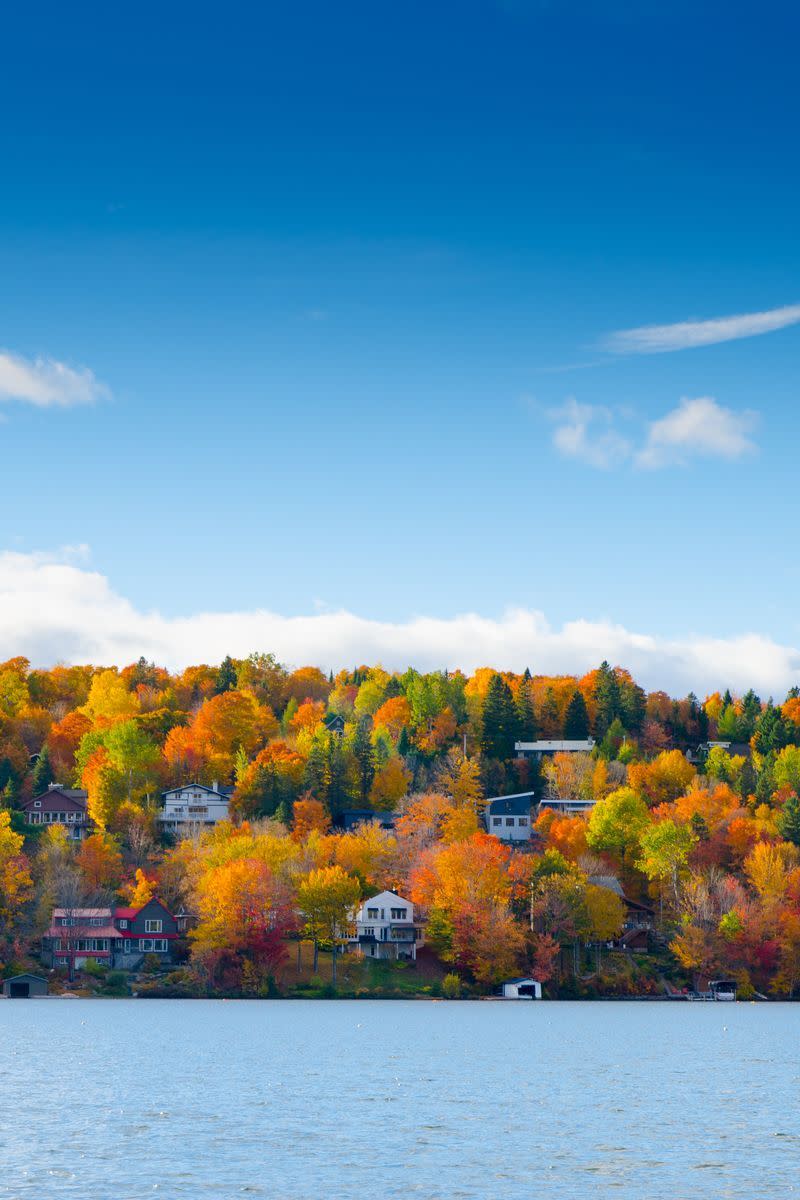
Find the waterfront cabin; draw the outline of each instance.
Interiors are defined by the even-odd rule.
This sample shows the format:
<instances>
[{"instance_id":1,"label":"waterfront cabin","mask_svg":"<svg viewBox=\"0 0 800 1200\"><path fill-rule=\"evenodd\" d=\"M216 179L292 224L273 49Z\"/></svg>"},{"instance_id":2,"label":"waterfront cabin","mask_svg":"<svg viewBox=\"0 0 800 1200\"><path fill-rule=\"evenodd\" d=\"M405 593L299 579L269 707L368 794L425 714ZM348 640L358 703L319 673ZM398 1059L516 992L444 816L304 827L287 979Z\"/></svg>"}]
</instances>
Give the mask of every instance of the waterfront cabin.
<instances>
[{"instance_id":1,"label":"waterfront cabin","mask_svg":"<svg viewBox=\"0 0 800 1200\"><path fill-rule=\"evenodd\" d=\"M533 791L490 798L487 800L483 815L487 832L505 842L529 842L531 838L531 808L534 797Z\"/></svg>"},{"instance_id":2,"label":"waterfront cabin","mask_svg":"<svg viewBox=\"0 0 800 1200\"><path fill-rule=\"evenodd\" d=\"M164 966L172 962L175 942L179 935L176 919L158 899L154 898L139 908L121 906L90 908L76 908L58 907L53 910L50 926L42 939L41 960L45 966L69 968L70 974L81 969L90 958L107 967L129 970L140 969L146 955L156 955Z\"/></svg>"},{"instance_id":3,"label":"waterfront cabin","mask_svg":"<svg viewBox=\"0 0 800 1200\"><path fill-rule=\"evenodd\" d=\"M212 827L229 819L229 804L234 788L222 787L215 781L211 787L193 782L162 792L162 807L157 819L165 831L180 836L198 829Z\"/></svg>"},{"instance_id":4,"label":"waterfront cabin","mask_svg":"<svg viewBox=\"0 0 800 1200\"><path fill-rule=\"evenodd\" d=\"M717 1001L732 1002L736 1000L737 994L737 986L735 981L729 980L713 980L709 982L709 993L712 1000Z\"/></svg>"},{"instance_id":5,"label":"waterfront cabin","mask_svg":"<svg viewBox=\"0 0 800 1200\"><path fill-rule=\"evenodd\" d=\"M35 998L48 995L48 981L44 977L29 973L22 973L6 979L2 982L2 996L9 998Z\"/></svg>"},{"instance_id":6,"label":"waterfront cabin","mask_svg":"<svg viewBox=\"0 0 800 1200\"><path fill-rule=\"evenodd\" d=\"M540 1000L542 996L542 986L540 981L526 977L521 977L505 981L501 986L501 998L509 1000Z\"/></svg>"},{"instance_id":7,"label":"waterfront cabin","mask_svg":"<svg viewBox=\"0 0 800 1200\"><path fill-rule=\"evenodd\" d=\"M46 791L24 802L21 807L27 822L35 826L57 824L62 825L72 841L78 842L84 839L94 828L87 811L87 792L81 789L67 788L57 783L51 783Z\"/></svg>"},{"instance_id":8,"label":"waterfront cabin","mask_svg":"<svg viewBox=\"0 0 800 1200\"><path fill-rule=\"evenodd\" d=\"M409 901L390 891L384 891L364 901L355 914L355 932L349 943L365 957L379 959L415 961L417 949L422 940L422 927L414 918L414 905Z\"/></svg>"}]
</instances>

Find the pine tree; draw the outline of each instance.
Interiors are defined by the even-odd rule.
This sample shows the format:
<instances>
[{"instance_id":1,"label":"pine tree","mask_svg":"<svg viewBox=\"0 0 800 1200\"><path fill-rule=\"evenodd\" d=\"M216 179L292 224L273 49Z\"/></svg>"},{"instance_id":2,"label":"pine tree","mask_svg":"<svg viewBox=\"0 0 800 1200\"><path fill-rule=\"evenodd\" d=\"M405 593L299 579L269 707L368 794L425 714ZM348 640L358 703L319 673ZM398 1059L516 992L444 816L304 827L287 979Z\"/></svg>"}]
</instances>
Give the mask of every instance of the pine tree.
<instances>
[{"instance_id":1,"label":"pine tree","mask_svg":"<svg viewBox=\"0 0 800 1200\"><path fill-rule=\"evenodd\" d=\"M357 726L352 745L353 752L357 767L359 798L362 804L366 806L375 774L375 754L367 722L362 720Z\"/></svg>"},{"instance_id":2,"label":"pine tree","mask_svg":"<svg viewBox=\"0 0 800 1200\"><path fill-rule=\"evenodd\" d=\"M529 687L524 680L519 689L516 703L517 715L517 738L521 741L532 741L536 739L536 724L534 708Z\"/></svg>"},{"instance_id":3,"label":"pine tree","mask_svg":"<svg viewBox=\"0 0 800 1200\"><path fill-rule=\"evenodd\" d=\"M564 729L564 738L570 740L582 740L588 738L590 725L588 712L584 698L580 690L575 690L571 698L565 714Z\"/></svg>"},{"instance_id":4,"label":"pine tree","mask_svg":"<svg viewBox=\"0 0 800 1200\"><path fill-rule=\"evenodd\" d=\"M225 656L217 672L216 687L216 692L219 694L236 688L237 682L237 674L235 664L230 656Z\"/></svg>"},{"instance_id":5,"label":"pine tree","mask_svg":"<svg viewBox=\"0 0 800 1200\"><path fill-rule=\"evenodd\" d=\"M487 758L503 761L509 760L513 756L517 727L517 714L512 692L506 681L499 674L494 674L491 678L484 703L481 742L481 750Z\"/></svg>"},{"instance_id":6,"label":"pine tree","mask_svg":"<svg viewBox=\"0 0 800 1200\"><path fill-rule=\"evenodd\" d=\"M347 804L347 766L341 737L328 733L325 751L325 794L324 799L332 817L338 816Z\"/></svg>"},{"instance_id":7,"label":"pine tree","mask_svg":"<svg viewBox=\"0 0 800 1200\"><path fill-rule=\"evenodd\" d=\"M599 738L603 737L614 720L621 717L621 704L619 683L616 674L610 667L607 661L603 661L598 670L594 694L596 706L595 735Z\"/></svg>"},{"instance_id":8,"label":"pine tree","mask_svg":"<svg viewBox=\"0 0 800 1200\"><path fill-rule=\"evenodd\" d=\"M53 777L53 770L47 746L43 746L32 772L31 780L32 784L32 794L37 797L46 791L50 783L54 782Z\"/></svg>"},{"instance_id":9,"label":"pine tree","mask_svg":"<svg viewBox=\"0 0 800 1200\"><path fill-rule=\"evenodd\" d=\"M796 794L791 794L787 799L776 819L777 828L782 838L800 848L800 800Z\"/></svg>"}]
</instances>

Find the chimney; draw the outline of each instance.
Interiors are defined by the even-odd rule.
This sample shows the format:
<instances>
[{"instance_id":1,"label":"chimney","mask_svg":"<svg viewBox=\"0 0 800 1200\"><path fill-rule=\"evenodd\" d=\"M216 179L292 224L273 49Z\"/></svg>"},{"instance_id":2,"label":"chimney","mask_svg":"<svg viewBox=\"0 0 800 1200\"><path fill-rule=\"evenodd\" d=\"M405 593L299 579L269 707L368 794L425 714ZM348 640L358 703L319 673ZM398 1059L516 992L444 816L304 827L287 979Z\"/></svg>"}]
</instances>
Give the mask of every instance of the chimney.
<instances>
[{"instance_id":1,"label":"chimney","mask_svg":"<svg viewBox=\"0 0 800 1200\"><path fill-rule=\"evenodd\" d=\"M218 781L214 780L212 784L212 791L216 793L218 793L219 792Z\"/></svg>"}]
</instances>

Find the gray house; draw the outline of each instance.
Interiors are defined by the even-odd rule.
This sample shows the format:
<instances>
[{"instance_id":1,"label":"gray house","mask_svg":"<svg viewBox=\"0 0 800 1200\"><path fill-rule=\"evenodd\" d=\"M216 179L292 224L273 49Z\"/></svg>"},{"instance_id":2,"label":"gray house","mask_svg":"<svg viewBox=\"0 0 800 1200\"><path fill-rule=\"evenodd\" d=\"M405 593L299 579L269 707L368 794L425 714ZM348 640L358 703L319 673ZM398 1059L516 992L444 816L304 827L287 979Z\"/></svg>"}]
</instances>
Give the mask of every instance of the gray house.
<instances>
[{"instance_id":1,"label":"gray house","mask_svg":"<svg viewBox=\"0 0 800 1200\"><path fill-rule=\"evenodd\" d=\"M487 832L504 841L513 842L529 842L531 838L531 808L534 798L533 791L490 798L487 802L483 814Z\"/></svg>"},{"instance_id":2,"label":"gray house","mask_svg":"<svg viewBox=\"0 0 800 1200\"><path fill-rule=\"evenodd\" d=\"M156 897L140 908L118 906L99 908L54 908L51 924L42 939L41 961L47 966L70 968L70 974L81 969L89 957L108 967L135 970L142 965L146 955L156 955L164 966L172 961L174 943L179 936L178 926L174 917Z\"/></svg>"},{"instance_id":3,"label":"gray house","mask_svg":"<svg viewBox=\"0 0 800 1200\"><path fill-rule=\"evenodd\" d=\"M45 978L29 973L23 973L4 980L2 984L2 996L9 998L32 998L48 995L48 982Z\"/></svg>"}]
</instances>

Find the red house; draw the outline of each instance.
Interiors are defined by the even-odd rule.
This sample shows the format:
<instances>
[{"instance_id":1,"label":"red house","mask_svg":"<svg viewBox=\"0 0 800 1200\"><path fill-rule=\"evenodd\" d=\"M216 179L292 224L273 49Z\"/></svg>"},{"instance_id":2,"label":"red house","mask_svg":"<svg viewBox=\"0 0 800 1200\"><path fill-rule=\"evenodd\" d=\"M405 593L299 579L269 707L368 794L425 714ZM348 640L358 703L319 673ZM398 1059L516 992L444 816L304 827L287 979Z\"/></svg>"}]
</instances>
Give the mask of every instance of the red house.
<instances>
[{"instance_id":1,"label":"red house","mask_svg":"<svg viewBox=\"0 0 800 1200\"><path fill-rule=\"evenodd\" d=\"M179 936L176 919L158 899L154 898L139 909L120 906L97 908L76 908L58 907L54 909L50 926L42 939L41 961L48 966L64 966L70 968L70 974L84 966L87 959L91 958L110 967L131 970L139 969L146 955L157 955L165 965L173 961L174 942Z\"/></svg>"}]
</instances>

